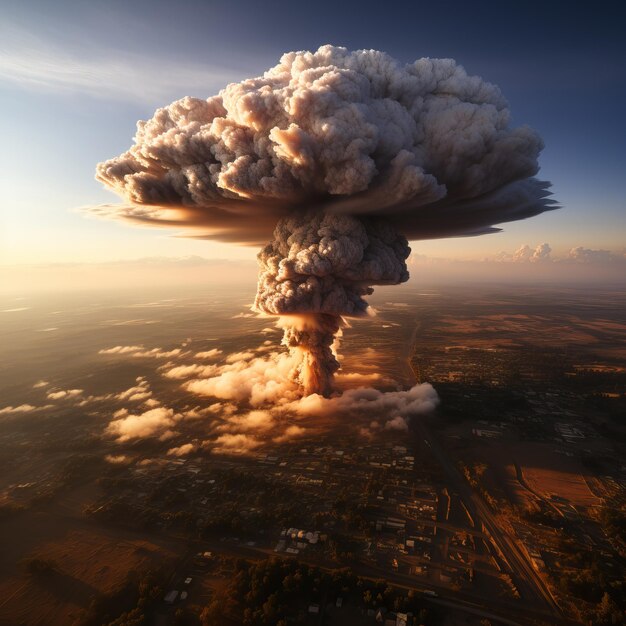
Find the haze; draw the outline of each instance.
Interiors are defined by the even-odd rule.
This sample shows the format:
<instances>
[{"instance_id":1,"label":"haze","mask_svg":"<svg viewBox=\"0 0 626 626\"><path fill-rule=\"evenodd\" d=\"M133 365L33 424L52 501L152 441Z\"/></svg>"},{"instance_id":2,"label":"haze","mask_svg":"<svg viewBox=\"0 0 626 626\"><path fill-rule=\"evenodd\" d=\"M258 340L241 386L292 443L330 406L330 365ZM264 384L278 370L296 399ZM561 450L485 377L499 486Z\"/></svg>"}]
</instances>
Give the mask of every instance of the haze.
<instances>
[{"instance_id":1,"label":"haze","mask_svg":"<svg viewBox=\"0 0 626 626\"><path fill-rule=\"evenodd\" d=\"M0 66L2 152L0 168L0 626L288 626L620 625L626 618L626 260L624 210L624 10L615 3L552 3L296 2L18 2L2 3Z\"/></svg>"}]
</instances>

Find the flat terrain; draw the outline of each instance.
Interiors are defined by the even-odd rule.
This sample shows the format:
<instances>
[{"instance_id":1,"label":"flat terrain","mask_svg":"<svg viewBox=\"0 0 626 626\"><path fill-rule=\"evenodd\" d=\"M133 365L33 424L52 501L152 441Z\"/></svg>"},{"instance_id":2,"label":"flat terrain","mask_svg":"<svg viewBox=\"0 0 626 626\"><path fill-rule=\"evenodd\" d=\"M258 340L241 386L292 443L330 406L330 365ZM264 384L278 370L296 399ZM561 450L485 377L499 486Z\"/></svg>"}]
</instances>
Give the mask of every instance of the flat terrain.
<instances>
[{"instance_id":1,"label":"flat terrain","mask_svg":"<svg viewBox=\"0 0 626 626\"><path fill-rule=\"evenodd\" d=\"M3 538L0 555L0 624L11 626L18 624L57 625L61 626L79 623L83 613L97 596L115 590L131 571L141 572L173 559L184 547L184 543L118 529L109 529L86 520L81 514L80 507L92 497L93 485L66 493L51 504L32 513L19 514L7 520L0 521L0 534ZM52 560L57 568L50 575L32 576L25 570L24 563L33 558Z\"/></svg>"},{"instance_id":2,"label":"flat terrain","mask_svg":"<svg viewBox=\"0 0 626 626\"><path fill-rule=\"evenodd\" d=\"M224 555L263 558L274 554L282 530L294 527L322 530L336 541L300 550L300 558L336 567L347 563L370 578L384 578L419 591L437 589L439 600L462 615L474 602L527 623L551 610L549 565L560 562L554 532L524 516L526 511L548 512L568 537L593 543L593 551L613 554L618 548L598 523L600 507L621 497L624 424L617 418L626 387L626 297L622 291L490 287L379 290L372 299L377 315L349 323L338 346L342 364L338 380L341 388L404 389L418 380L434 384L442 403L431 418L416 418L412 426L382 427L395 414L354 412L347 418L337 410L323 415L283 416L298 435L293 440L277 437L271 427L254 432L242 421L237 442L255 441L240 454L210 454L202 442L228 433L231 416L251 408L188 392L185 379L165 375L176 367L193 367L205 378L215 363L257 358L279 348L280 336L271 319L255 317L249 310L253 287L211 292L87 294L2 302L0 338L0 506L0 625L78 625L94 599L116 590L129 574L171 563L171 584L179 586L191 570L197 573L187 604L197 613L224 589L232 573L192 568L191 538ZM151 412L157 426L134 439L116 440L107 429L116 416ZM332 623L363 623L364 606L352 603L343 612L327 611ZM26 564L35 557L56 564L49 576L30 575ZM157 624L171 623L174 608L159 603ZM565 607L567 596L551 588Z\"/></svg>"}]
</instances>

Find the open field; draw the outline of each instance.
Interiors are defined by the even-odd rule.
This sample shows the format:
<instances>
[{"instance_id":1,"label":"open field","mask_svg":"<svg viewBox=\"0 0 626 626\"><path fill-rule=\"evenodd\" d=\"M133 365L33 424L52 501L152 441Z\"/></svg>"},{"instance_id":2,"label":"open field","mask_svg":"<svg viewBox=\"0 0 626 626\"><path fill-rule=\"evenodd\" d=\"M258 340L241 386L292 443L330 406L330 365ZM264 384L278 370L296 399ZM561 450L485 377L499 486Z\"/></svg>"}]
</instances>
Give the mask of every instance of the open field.
<instances>
[{"instance_id":1,"label":"open field","mask_svg":"<svg viewBox=\"0 0 626 626\"><path fill-rule=\"evenodd\" d=\"M63 626L79 623L84 613L97 596L115 591L131 571L142 572L160 565L177 556L183 546L179 543L119 529L109 529L85 520L77 508L91 496L83 489L66 494L53 504L33 513L25 513L0 521L0 530L3 540L0 557L0 625L13 626L17 624ZM33 558L49 560L55 563L55 571L40 576L29 574L26 565Z\"/></svg>"},{"instance_id":2,"label":"open field","mask_svg":"<svg viewBox=\"0 0 626 626\"><path fill-rule=\"evenodd\" d=\"M526 610L525 599L539 597L529 577L539 566L520 567L530 550L539 558L544 547L515 534L513 541L530 541L513 568L500 555L478 519L486 514L432 455L430 445L439 439L455 472L471 481L475 497L489 500L499 521L544 501L549 512L569 511L569 505L597 510L604 504L587 485L608 500L620 493L621 423L617 417L624 388L624 294L598 292L591 303L586 292L485 288L402 290L394 302L385 288L371 298L378 315L354 321L344 329L339 348L339 388L407 389L417 377L437 388L442 403L430 418L414 417L409 427L402 419L385 428L375 419L398 417L385 407L376 414L363 410L295 414L288 409L272 420L243 401L194 395L177 373L190 369L198 377L209 376L215 364L265 358L269 351L280 351L280 333L271 319L254 316L249 309L253 288L213 293L96 294L8 303L0 338L3 405L0 409L0 534L10 539L0 545L0 625L78 625L93 600L115 589L131 571L143 572L162 563L173 563L172 585L179 587L194 559L188 541L203 541L219 554L261 559L273 554L282 530L292 527L322 530L331 540L314 548L291 543L301 558L336 566L348 564L373 578L384 578L421 591L433 587L447 601L492 603L508 615ZM227 585L232 575L218 570L198 571L186 605L198 614ZM114 437L109 428L113 420L146 413L156 421L135 438ZM567 524L583 524L582 532L604 554L615 549L604 530L574 514ZM330 623L358 623L364 609L360 600L340 614L329 610ZM211 451L215 438L236 433L234 440L254 444L235 451ZM34 557L55 562L54 571L43 577L28 573L26 563ZM175 609L158 598L159 626L171 623ZM424 419L436 437L413 440L413 428ZM519 524L533 541L542 534L526 520ZM295 439L277 438L275 428L294 427ZM550 551L544 563L558 563ZM497 538L506 551L508 538Z\"/></svg>"},{"instance_id":3,"label":"open field","mask_svg":"<svg viewBox=\"0 0 626 626\"><path fill-rule=\"evenodd\" d=\"M585 479L585 475L591 476L590 472L584 472L584 469L571 463L555 463L548 467L542 462L543 467L532 464L532 458L526 458L522 470L526 480L533 489L547 498L557 497L567 501L576 506L587 507L597 506L601 505L601 500L592 493Z\"/></svg>"},{"instance_id":4,"label":"open field","mask_svg":"<svg viewBox=\"0 0 626 626\"><path fill-rule=\"evenodd\" d=\"M554 446L545 444L522 442L513 443L507 442L499 442L495 444L478 444L467 449L467 454L482 460L488 467L487 479L491 479L509 498L512 503L523 507L533 502L536 498L535 494L546 499L555 496L576 506L589 507L601 505L601 500L590 491L586 478L593 478L593 473L583 467L578 459L561 454L554 454ZM520 481L517 468L521 471Z\"/></svg>"}]
</instances>

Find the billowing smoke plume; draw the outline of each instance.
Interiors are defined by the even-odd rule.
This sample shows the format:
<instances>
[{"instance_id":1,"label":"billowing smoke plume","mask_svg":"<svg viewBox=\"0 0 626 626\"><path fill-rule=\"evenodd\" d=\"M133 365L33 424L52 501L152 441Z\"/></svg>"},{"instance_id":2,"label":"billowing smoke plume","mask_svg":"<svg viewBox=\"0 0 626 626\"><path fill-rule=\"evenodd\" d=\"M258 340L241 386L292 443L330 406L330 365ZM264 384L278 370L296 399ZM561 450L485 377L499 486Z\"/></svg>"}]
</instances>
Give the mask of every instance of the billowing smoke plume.
<instances>
[{"instance_id":1,"label":"billowing smoke plume","mask_svg":"<svg viewBox=\"0 0 626 626\"><path fill-rule=\"evenodd\" d=\"M332 390L332 375L340 366L331 348L344 316L358 316L366 314L368 305L363 297L373 292L371 285L396 284L406 281L409 276L405 261L411 251L406 239L398 234L385 222L379 219L358 219L352 216L323 213L307 213L282 219L274 231L274 238L258 255L260 271L255 308L264 313L281 316L285 331L283 343L291 349L302 351L301 368L296 374L306 392L320 391L326 394Z\"/></svg>"},{"instance_id":2,"label":"billowing smoke plume","mask_svg":"<svg viewBox=\"0 0 626 626\"><path fill-rule=\"evenodd\" d=\"M532 178L538 171L537 157L543 146L540 136L529 127L509 128L509 107L497 87L471 75L450 59L420 59L404 67L385 53L324 46L316 52L290 52L261 77L229 85L216 96L204 100L187 97L157 111L151 120L139 123L134 145L122 155L98 165L97 178L128 200L128 205L97 207L94 212L147 223L194 228L190 236L253 244L270 243L259 253L260 275L256 309L280 317L285 331L284 344L300 355L300 365L293 374L308 392L329 392L338 364L331 345L344 317L365 314L372 285L400 283L408 279L405 260L410 250L405 240L482 234L495 231L494 224L521 219L555 208L546 183Z\"/></svg>"}]
</instances>

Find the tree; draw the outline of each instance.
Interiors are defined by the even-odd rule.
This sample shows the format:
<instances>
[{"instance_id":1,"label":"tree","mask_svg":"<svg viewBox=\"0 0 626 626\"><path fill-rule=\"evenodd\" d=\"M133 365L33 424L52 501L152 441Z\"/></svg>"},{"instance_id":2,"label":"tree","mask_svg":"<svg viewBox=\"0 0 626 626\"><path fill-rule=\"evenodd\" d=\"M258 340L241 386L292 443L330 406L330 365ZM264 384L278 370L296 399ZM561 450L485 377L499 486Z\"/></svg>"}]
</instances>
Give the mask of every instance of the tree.
<instances>
[{"instance_id":1,"label":"tree","mask_svg":"<svg viewBox=\"0 0 626 626\"><path fill-rule=\"evenodd\" d=\"M30 559L26 562L26 566L29 573L34 576L42 576L49 575L58 568L54 560L35 557Z\"/></svg>"},{"instance_id":2,"label":"tree","mask_svg":"<svg viewBox=\"0 0 626 626\"><path fill-rule=\"evenodd\" d=\"M218 600L214 600L202 609L200 616L200 619L202 626L218 626L221 622L221 615L220 604Z\"/></svg>"},{"instance_id":3,"label":"tree","mask_svg":"<svg viewBox=\"0 0 626 626\"><path fill-rule=\"evenodd\" d=\"M621 624L624 614L610 596L608 592L605 592L596 610L596 624L599 626L605 626Z\"/></svg>"}]
</instances>

